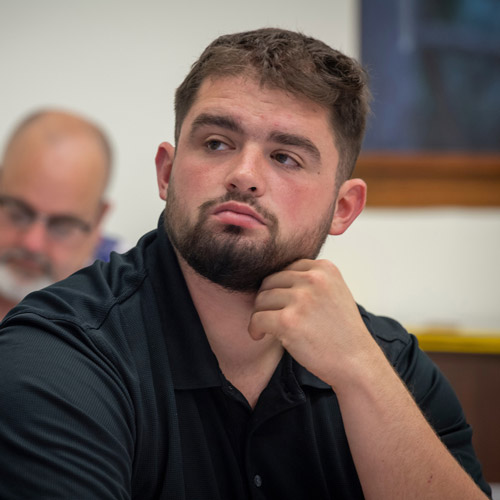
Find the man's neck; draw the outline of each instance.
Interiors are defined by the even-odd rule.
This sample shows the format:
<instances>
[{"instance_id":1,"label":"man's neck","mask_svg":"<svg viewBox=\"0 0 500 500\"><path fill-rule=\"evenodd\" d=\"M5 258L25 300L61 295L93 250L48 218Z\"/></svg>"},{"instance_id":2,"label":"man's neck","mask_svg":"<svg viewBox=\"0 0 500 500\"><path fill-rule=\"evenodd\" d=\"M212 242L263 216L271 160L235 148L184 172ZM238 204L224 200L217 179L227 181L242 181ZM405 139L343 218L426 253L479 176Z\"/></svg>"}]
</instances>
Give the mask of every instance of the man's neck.
<instances>
[{"instance_id":1,"label":"man's neck","mask_svg":"<svg viewBox=\"0 0 500 500\"><path fill-rule=\"evenodd\" d=\"M253 340L248 332L248 326L254 307L255 294L228 291L222 287L213 283L196 273L183 259L178 259L194 304L196 308L211 347L218 360L220 367L226 378L242 392L252 407L257 401L258 397L269 381L283 353L283 349L280 343L270 336L266 336L260 341Z\"/></svg>"}]
</instances>

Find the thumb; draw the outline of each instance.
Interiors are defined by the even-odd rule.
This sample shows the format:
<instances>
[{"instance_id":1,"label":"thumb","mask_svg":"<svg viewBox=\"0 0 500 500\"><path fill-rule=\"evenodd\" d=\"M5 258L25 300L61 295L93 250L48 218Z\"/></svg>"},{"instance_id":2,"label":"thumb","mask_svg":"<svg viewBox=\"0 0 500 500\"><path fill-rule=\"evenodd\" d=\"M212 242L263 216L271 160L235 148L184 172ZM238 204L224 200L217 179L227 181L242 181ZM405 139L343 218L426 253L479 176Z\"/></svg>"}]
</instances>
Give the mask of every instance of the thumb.
<instances>
[{"instance_id":1,"label":"thumb","mask_svg":"<svg viewBox=\"0 0 500 500\"><path fill-rule=\"evenodd\" d=\"M263 312L254 312L251 317L248 327L248 331L250 335L253 339L257 341L263 339L266 333L262 326L262 318Z\"/></svg>"}]
</instances>

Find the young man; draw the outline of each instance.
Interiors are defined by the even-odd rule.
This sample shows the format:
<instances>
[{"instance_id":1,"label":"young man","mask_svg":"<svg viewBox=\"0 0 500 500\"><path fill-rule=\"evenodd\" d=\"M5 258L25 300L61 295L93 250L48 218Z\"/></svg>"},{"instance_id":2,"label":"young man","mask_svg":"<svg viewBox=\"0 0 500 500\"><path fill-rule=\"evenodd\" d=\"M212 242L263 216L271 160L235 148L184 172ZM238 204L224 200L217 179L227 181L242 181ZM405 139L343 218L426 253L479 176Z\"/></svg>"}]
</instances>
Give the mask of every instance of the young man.
<instances>
[{"instance_id":1,"label":"young man","mask_svg":"<svg viewBox=\"0 0 500 500\"><path fill-rule=\"evenodd\" d=\"M6 146L5 154L0 169L0 319L30 292L62 279L91 262L106 240L101 237L101 223L108 206L104 196L111 168L110 148L107 138L97 126L74 114L53 110L46 110L31 114L15 129Z\"/></svg>"},{"instance_id":2,"label":"young man","mask_svg":"<svg viewBox=\"0 0 500 500\"><path fill-rule=\"evenodd\" d=\"M1 413L0 498L93 498L238 499L242 498L353 499L364 498L479 499L490 493L471 445L471 431L450 386L409 335L396 322L370 314L356 304L333 263L314 260L327 234L342 234L363 209L367 188L362 180L349 178L362 142L368 99L364 73L357 63L316 40L286 30L267 29L220 37L207 48L176 93L176 147L161 143L156 159L159 193L167 203L157 230L148 234L125 256L114 255L109 264L99 263L25 300L7 318L0 333Z\"/></svg>"}]
</instances>

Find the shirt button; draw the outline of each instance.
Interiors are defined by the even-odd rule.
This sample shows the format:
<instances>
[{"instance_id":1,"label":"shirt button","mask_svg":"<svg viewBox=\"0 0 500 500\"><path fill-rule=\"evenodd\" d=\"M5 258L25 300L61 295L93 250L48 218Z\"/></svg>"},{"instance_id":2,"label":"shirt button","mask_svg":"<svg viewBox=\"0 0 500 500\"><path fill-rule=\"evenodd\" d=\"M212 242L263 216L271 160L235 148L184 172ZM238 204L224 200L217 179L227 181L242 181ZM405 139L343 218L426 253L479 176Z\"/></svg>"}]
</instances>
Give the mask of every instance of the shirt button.
<instances>
[{"instance_id":1,"label":"shirt button","mask_svg":"<svg viewBox=\"0 0 500 500\"><path fill-rule=\"evenodd\" d=\"M258 475L255 475L253 479L254 483L257 488L260 488L262 484L262 480L261 476L257 474Z\"/></svg>"}]
</instances>

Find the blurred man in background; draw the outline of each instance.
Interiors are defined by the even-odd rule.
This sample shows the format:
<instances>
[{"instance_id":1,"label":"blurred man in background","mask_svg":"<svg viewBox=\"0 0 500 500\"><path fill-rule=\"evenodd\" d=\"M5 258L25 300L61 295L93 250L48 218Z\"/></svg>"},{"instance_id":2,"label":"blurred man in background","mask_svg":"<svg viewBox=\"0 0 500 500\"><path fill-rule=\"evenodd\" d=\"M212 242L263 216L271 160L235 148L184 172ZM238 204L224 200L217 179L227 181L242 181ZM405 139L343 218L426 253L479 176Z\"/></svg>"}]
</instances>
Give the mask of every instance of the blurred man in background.
<instances>
[{"instance_id":1,"label":"blurred man in background","mask_svg":"<svg viewBox=\"0 0 500 500\"><path fill-rule=\"evenodd\" d=\"M97 258L106 258L113 246L110 241L101 236L101 226L109 205L105 198L105 191L110 177L111 165L111 150L107 137L96 125L77 115L55 110L44 110L32 114L23 120L13 132L6 145L4 157L0 165L0 319L27 294L68 276Z\"/></svg>"}]
</instances>

